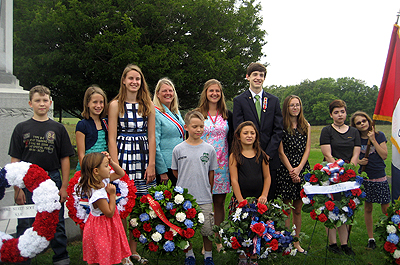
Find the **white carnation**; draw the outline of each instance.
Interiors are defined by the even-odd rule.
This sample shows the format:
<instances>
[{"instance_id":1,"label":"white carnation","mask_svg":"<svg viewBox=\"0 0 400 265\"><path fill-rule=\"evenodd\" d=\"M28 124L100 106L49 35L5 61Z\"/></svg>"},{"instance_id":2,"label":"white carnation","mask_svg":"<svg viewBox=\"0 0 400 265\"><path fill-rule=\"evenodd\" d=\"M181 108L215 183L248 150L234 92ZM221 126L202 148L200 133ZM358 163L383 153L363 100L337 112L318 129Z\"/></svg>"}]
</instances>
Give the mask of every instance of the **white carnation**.
<instances>
[{"instance_id":1,"label":"white carnation","mask_svg":"<svg viewBox=\"0 0 400 265\"><path fill-rule=\"evenodd\" d=\"M199 223L203 224L205 220L204 218L204 214L203 213L199 213L198 216Z\"/></svg>"},{"instance_id":2,"label":"white carnation","mask_svg":"<svg viewBox=\"0 0 400 265\"><path fill-rule=\"evenodd\" d=\"M248 217L248 213L246 212L242 214L242 219L246 219Z\"/></svg>"},{"instance_id":3,"label":"white carnation","mask_svg":"<svg viewBox=\"0 0 400 265\"><path fill-rule=\"evenodd\" d=\"M346 215L342 214L340 214L339 218L340 216L340 220L343 224L344 223L348 220L347 219Z\"/></svg>"},{"instance_id":4,"label":"white carnation","mask_svg":"<svg viewBox=\"0 0 400 265\"><path fill-rule=\"evenodd\" d=\"M395 250L393 254L394 259L396 259L400 258L400 250Z\"/></svg>"},{"instance_id":5,"label":"white carnation","mask_svg":"<svg viewBox=\"0 0 400 265\"><path fill-rule=\"evenodd\" d=\"M330 181L328 180L324 182L322 182L322 186L329 186L330 185Z\"/></svg>"},{"instance_id":6,"label":"white carnation","mask_svg":"<svg viewBox=\"0 0 400 265\"><path fill-rule=\"evenodd\" d=\"M130 221L130 225L133 227L137 227L138 224L137 219L138 218L132 218Z\"/></svg>"},{"instance_id":7,"label":"white carnation","mask_svg":"<svg viewBox=\"0 0 400 265\"><path fill-rule=\"evenodd\" d=\"M307 197L303 197L302 200L304 204L310 204L311 202L309 198Z\"/></svg>"},{"instance_id":8,"label":"white carnation","mask_svg":"<svg viewBox=\"0 0 400 265\"><path fill-rule=\"evenodd\" d=\"M326 207L324 206L322 206L318 208L319 209L317 210L323 212L321 211L325 210Z\"/></svg>"},{"instance_id":9,"label":"white carnation","mask_svg":"<svg viewBox=\"0 0 400 265\"><path fill-rule=\"evenodd\" d=\"M148 213L152 220L153 219L157 218L157 213L156 215L155 211L151 210L152 211L148 211L150 212Z\"/></svg>"},{"instance_id":10,"label":"white carnation","mask_svg":"<svg viewBox=\"0 0 400 265\"><path fill-rule=\"evenodd\" d=\"M158 232L156 232L152 234L151 237L154 242L157 242L161 240L162 239L162 235Z\"/></svg>"},{"instance_id":11,"label":"white carnation","mask_svg":"<svg viewBox=\"0 0 400 265\"><path fill-rule=\"evenodd\" d=\"M170 227L170 231L172 231L174 237L175 236L178 234L177 231L171 228Z\"/></svg>"},{"instance_id":12,"label":"white carnation","mask_svg":"<svg viewBox=\"0 0 400 265\"><path fill-rule=\"evenodd\" d=\"M184 222L186 218L186 214L182 212L180 212L176 214L176 220L179 222Z\"/></svg>"},{"instance_id":13,"label":"white carnation","mask_svg":"<svg viewBox=\"0 0 400 265\"><path fill-rule=\"evenodd\" d=\"M184 199L184 196L180 194L177 194L174 199L174 201L176 204L180 204L183 203Z\"/></svg>"},{"instance_id":14,"label":"white carnation","mask_svg":"<svg viewBox=\"0 0 400 265\"><path fill-rule=\"evenodd\" d=\"M335 221L339 219L339 216L335 214L331 211L330 211L328 215L329 220Z\"/></svg>"},{"instance_id":15,"label":"white carnation","mask_svg":"<svg viewBox=\"0 0 400 265\"><path fill-rule=\"evenodd\" d=\"M240 215L242 211L242 208L237 208L235 212L235 213Z\"/></svg>"},{"instance_id":16,"label":"white carnation","mask_svg":"<svg viewBox=\"0 0 400 265\"><path fill-rule=\"evenodd\" d=\"M396 233L396 227L393 225L388 225L386 229L387 231L387 233L391 234L392 233Z\"/></svg>"},{"instance_id":17,"label":"white carnation","mask_svg":"<svg viewBox=\"0 0 400 265\"><path fill-rule=\"evenodd\" d=\"M222 237L223 237L224 232L222 228L219 230L219 236Z\"/></svg>"},{"instance_id":18,"label":"white carnation","mask_svg":"<svg viewBox=\"0 0 400 265\"><path fill-rule=\"evenodd\" d=\"M357 206L358 205L360 204L360 200L358 198L354 198L353 200Z\"/></svg>"}]
</instances>

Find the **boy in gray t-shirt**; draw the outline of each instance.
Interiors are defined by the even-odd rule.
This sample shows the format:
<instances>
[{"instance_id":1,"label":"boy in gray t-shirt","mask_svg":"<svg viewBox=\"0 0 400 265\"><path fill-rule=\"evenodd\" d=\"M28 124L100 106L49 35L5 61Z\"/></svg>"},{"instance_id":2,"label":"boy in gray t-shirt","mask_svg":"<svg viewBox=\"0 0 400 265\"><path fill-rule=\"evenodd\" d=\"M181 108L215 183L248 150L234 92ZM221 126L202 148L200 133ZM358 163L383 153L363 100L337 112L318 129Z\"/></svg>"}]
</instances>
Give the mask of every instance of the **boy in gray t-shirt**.
<instances>
[{"instance_id":1,"label":"boy in gray t-shirt","mask_svg":"<svg viewBox=\"0 0 400 265\"><path fill-rule=\"evenodd\" d=\"M212 190L214 179L214 170L218 168L216 153L214 147L206 143L200 138L204 131L204 117L199 111L190 111L185 116L185 123L184 127L189 136L186 141L176 146L173 151L171 168L177 180L177 185L188 189L189 193L193 195L200 207L204 215L205 219L204 224L201 230L205 252L204 264L213 265L212 252L212 243L207 237L213 234L212 227L214 223L214 219L212 215ZM191 244L186 255L185 264L191 265L196 263Z\"/></svg>"}]
</instances>

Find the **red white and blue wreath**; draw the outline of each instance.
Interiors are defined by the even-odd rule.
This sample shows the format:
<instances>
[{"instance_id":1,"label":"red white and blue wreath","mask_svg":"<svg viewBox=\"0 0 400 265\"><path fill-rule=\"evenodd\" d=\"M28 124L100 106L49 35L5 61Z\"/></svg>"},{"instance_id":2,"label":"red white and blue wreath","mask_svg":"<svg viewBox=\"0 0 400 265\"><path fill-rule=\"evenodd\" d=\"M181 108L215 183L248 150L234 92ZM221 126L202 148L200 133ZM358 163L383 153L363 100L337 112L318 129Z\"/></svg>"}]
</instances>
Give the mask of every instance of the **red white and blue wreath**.
<instances>
[{"instance_id":1,"label":"red white and blue wreath","mask_svg":"<svg viewBox=\"0 0 400 265\"><path fill-rule=\"evenodd\" d=\"M306 182L303 187L300 194L304 203L302 210L310 215L313 220L317 220L324 223L326 227L331 228L338 227L345 223L349 225L353 224L354 215L361 205L366 196L363 190L363 177L367 178L365 171L359 177L356 173L354 165L346 164L341 158L333 163L323 162L314 166L314 169L309 171L304 177ZM332 196L336 193L340 193L340 196Z\"/></svg>"},{"instance_id":2,"label":"red white and blue wreath","mask_svg":"<svg viewBox=\"0 0 400 265\"><path fill-rule=\"evenodd\" d=\"M79 183L81 175L81 171L77 171L74 176L69 182L69 185L67 189L68 196L66 205L69 211L68 213L70 217L83 230L85 224L88 218L90 213L90 209L87 196L76 193L76 189ZM134 184L134 181L129 179L128 175L126 174L121 178L113 181L112 184L116 185L117 191L116 193L117 197L116 204L120 214L121 218L125 219L130 213L135 204L136 195L135 194L137 190Z\"/></svg>"},{"instance_id":3,"label":"red white and blue wreath","mask_svg":"<svg viewBox=\"0 0 400 265\"><path fill-rule=\"evenodd\" d=\"M34 223L31 228L27 229L19 238L15 238L0 231L0 262L13 262L11 263L22 262L33 257L45 250L54 236L59 218L59 212L61 208L58 195L59 191L56 185L42 168L33 164L25 162L8 163L0 172L0 200L4 197L5 187L16 186L20 188L26 188L33 193L32 199L35 205L37 212Z\"/></svg>"}]
</instances>

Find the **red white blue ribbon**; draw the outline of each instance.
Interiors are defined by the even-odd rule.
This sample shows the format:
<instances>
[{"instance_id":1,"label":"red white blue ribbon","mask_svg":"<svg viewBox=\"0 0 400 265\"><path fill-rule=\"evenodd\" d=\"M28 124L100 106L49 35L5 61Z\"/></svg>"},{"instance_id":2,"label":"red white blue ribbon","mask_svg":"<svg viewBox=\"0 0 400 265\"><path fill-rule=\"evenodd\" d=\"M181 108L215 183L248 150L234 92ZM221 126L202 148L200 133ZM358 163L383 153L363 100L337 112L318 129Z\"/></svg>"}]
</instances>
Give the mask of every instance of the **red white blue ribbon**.
<instances>
[{"instance_id":1,"label":"red white blue ribbon","mask_svg":"<svg viewBox=\"0 0 400 265\"><path fill-rule=\"evenodd\" d=\"M155 105L155 109L160 112L159 113L163 115L175 125L181 135L182 139L184 139L184 133L185 131L183 127L177 120L167 113L165 111L164 113L156 106Z\"/></svg>"}]
</instances>

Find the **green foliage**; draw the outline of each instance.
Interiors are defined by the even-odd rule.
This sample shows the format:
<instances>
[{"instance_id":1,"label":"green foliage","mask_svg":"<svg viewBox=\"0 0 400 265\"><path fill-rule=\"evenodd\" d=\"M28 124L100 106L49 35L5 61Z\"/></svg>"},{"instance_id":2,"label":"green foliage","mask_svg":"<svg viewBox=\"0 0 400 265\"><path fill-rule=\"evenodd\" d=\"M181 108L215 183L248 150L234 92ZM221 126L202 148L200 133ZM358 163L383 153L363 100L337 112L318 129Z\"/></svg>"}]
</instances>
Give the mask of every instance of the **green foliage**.
<instances>
[{"instance_id":1,"label":"green foliage","mask_svg":"<svg viewBox=\"0 0 400 265\"><path fill-rule=\"evenodd\" d=\"M341 99L345 101L347 105L348 121L351 114L358 110L362 110L366 112L372 117L375 106L374 102L376 102L378 94L378 87L375 86L371 87L366 86L365 82L354 78L345 77L336 79L330 78L322 78L315 81L305 80L301 83L297 85L284 87L280 86L271 86L266 88L265 90L277 96L282 103L287 96L293 94L299 96L302 101L304 114L309 123L313 125L322 125L333 122L329 114L329 107L330 102L336 99Z\"/></svg>"},{"instance_id":2,"label":"green foliage","mask_svg":"<svg viewBox=\"0 0 400 265\"><path fill-rule=\"evenodd\" d=\"M183 109L196 107L203 84L210 78L218 78L224 86L225 94L229 100L239 91L245 88L244 69L250 62L260 60L266 31L262 30L261 4L253 0L202 0L194 1L154 0L144 1L96 0L90 1L68 0L48 0L34 1L14 0L14 59L15 73L20 80L22 86L28 89L37 84L47 85L52 91L57 110L61 107L68 112L77 115L81 108L84 92L89 85L97 84L105 90L110 99L118 93L121 73L128 63L134 63L141 67L152 91L159 78L167 76L174 81Z\"/></svg>"}]
</instances>

